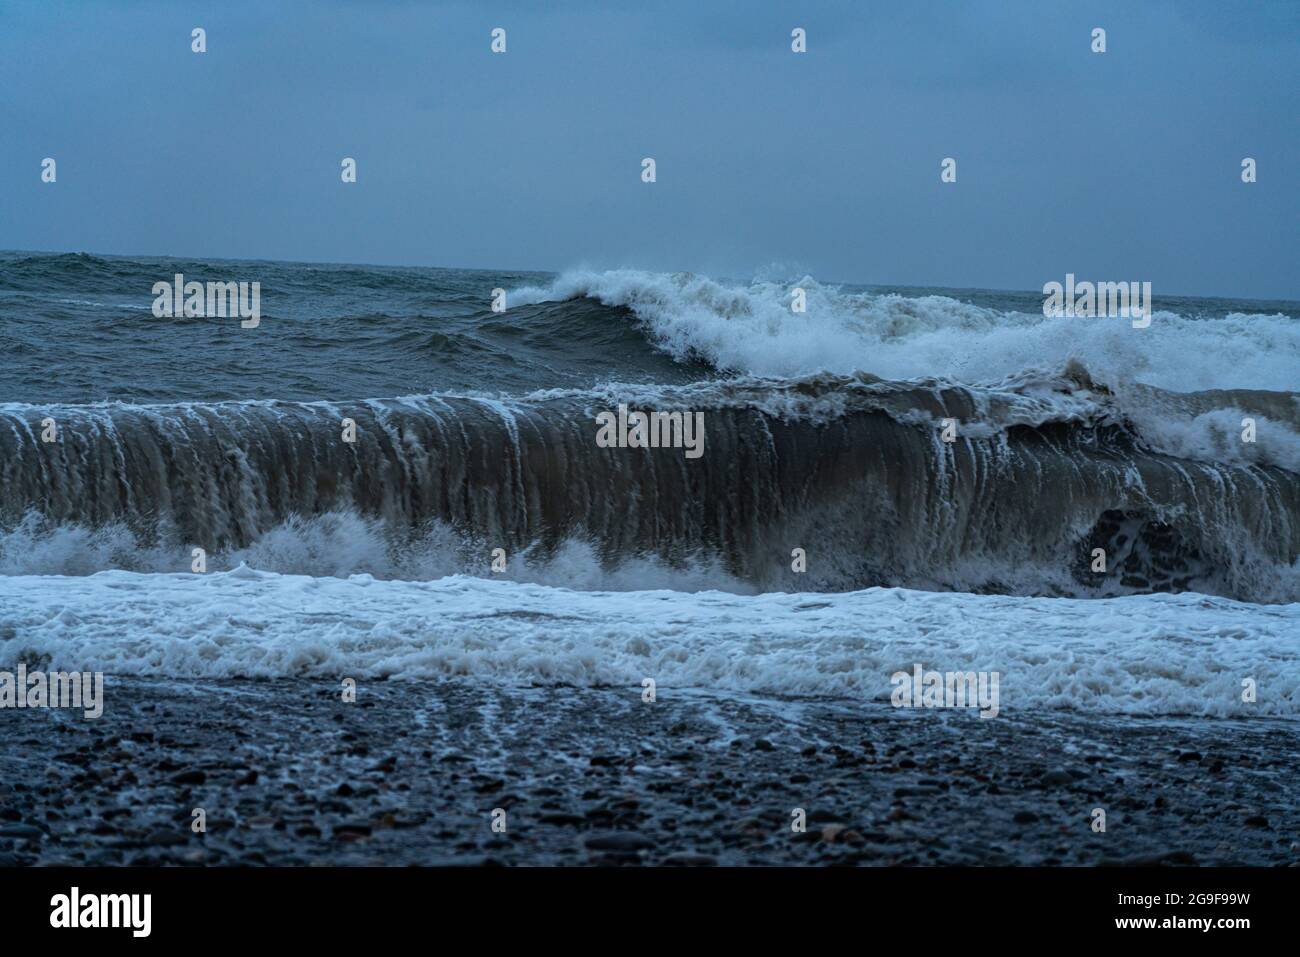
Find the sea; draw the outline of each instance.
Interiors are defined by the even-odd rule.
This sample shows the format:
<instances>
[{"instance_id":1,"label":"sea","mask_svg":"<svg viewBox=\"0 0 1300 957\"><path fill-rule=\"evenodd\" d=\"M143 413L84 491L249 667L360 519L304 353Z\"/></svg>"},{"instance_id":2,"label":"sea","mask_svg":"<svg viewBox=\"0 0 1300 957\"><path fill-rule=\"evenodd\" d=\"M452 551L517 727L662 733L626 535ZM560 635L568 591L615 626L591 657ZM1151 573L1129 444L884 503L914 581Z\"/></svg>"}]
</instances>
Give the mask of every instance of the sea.
<instances>
[{"instance_id":1,"label":"sea","mask_svg":"<svg viewBox=\"0 0 1300 957\"><path fill-rule=\"evenodd\" d=\"M714 693L889 702L896 672L998 672L1002 715L1029 710L1246 718L1300 713L1300 302L1155 295L1149 327L1121 318L1045 317L1040 292L865 286L776 273L745 279L627 269L537 272L0 252L0 665L180 679L446 679L509 686L644 687ZM156 283L259 283L261 317L155 315ZM702 448L597 442L600 418L620 411L699 416Z\"/></svg>"}]
</instances>

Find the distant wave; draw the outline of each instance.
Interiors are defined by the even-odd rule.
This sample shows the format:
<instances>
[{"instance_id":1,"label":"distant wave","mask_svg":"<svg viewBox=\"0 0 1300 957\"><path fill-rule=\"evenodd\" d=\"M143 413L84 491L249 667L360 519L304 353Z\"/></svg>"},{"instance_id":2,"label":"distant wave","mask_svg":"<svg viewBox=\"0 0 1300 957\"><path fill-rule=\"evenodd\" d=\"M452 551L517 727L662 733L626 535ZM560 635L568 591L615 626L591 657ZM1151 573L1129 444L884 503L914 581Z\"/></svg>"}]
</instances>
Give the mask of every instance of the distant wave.
<instances>
[{"instance_id":1,"label":"distant wave","mask_svg":"<svg viewBox=\"0 0 1300 957\"><path fill-rule=\"evenodd\" d=\"M606 381L680 383L738 375L780 378L863 372L891 381L932 378L983 386L1021 375L1052 374L1071 361L1083 362L1094 380L1119 395L1140 384L1178 393L1245 389L1300 393L1300 309L1297 304L1161 298L1150 328L1134 329L1122 319L1047 319L1041 313L1041 296L973 290L969 294L856 290L813 280L734 282L686 273L665 274L637 270L571 271L557 277L455 270L0 253L0 310L11 349L25 360L0 371L0 400L81 402L113 397L147 400L271 398L305 400L478 389L515 393L545 387L584 388ZM179 271L192 279L247 279L261 281L264 322L254 335L238 335L221 319L155 319L149 309L152 284ZM190 358L200 350L212 365L201 382L190 375ZM807 292L807 313L792 313L790 293L796 285ZM508 289L505 313L490 309L494 288Z\"/></svg>"},{"instance_id":2,"label":"distant wave","mask_svg":"<svg viewBox=\"0 0 1300 957\"><path fill-rule=\"evenodd\" d=\"M1135 329L1122 319L1045 318L1039 308L1025 312L977 306L942 295L911 296L847 291L806 277L798 282L727 284L705 276L617 270L567 272L547 285L518 288L509 296L512 304L589 299L632 310L651 342L679 360L702 359L720 370L751 375L784 377L862 371L893 380L941 376L969 383L993 382L1034 370L1056 370L1071 360L1084 361L1094 378L1114 389L1134 381L1168 390L1251 389L1300 392L1300 322L1288 315L1231 313L1211 320L1157 311L1149 328ZM791 289L798 286L807 292L807 313L791 311Z\"/></svg>"}]
</instances>

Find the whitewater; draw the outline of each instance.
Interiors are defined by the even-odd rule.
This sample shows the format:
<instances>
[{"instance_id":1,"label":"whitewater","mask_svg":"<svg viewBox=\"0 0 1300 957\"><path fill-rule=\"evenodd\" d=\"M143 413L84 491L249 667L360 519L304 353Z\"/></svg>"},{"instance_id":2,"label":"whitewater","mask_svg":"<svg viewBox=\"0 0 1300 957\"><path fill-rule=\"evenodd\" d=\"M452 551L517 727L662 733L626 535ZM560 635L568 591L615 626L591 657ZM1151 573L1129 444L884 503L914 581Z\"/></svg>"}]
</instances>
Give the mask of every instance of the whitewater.
<instances>
[{"instance_id":1,"label":"whitewater","mask_svg":"<svg viewBox=\"0 0 1300 957\"><path fill-rule=\"evenodd\" d=\"M25 661L52 671L79 668L119 675L219 678L411 679L465 677L518 686L623 687L637 695L648 677L663 697L689 689L886 701L890 674L914 667L1001 672L1002 710L1044 708L1138 715L1293 716L1300 712L1300 605L1258 606L1195 595L1160 595L1098 600L1015 598L878 589L834 595L584 591L455 575L431 582L379 581L366 574L335 579L261 572L244 567L200 576L105 572L78 578L0 577L0 669ZM1244 678L1254 682L1258 701L1243 702Z\"/></svg>"}]
</instances>

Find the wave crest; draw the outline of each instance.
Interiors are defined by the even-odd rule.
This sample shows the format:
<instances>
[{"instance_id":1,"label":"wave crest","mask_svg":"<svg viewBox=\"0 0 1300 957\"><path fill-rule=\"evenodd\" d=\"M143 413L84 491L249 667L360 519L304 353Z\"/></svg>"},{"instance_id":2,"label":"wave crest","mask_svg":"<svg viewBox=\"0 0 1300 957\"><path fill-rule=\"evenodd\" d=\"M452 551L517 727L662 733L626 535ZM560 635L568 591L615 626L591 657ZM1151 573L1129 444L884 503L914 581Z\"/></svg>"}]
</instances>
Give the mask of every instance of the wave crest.
<instances>
[{"instance_id":1,"label":"wave crest","mask_svg":"<svg viewBox=\"0 0 1300 957\"><path fill-rule=\"evenodd\" d=\"M546 286L526 286L509 294L512 305L586 298L633 311L653 345L682 361L702 359L721 371L773 377L864 371L888 380L940 377L971 383L990 383L1034 369L1055 370L1072 360L1084 360L1095 377L1115 389L1134 382L1175 391L1222 389L1296 390L1300 355L1300 322L1286 315L1230 313L1213 321L1159 310L1148 328L1136 330L1124 319L1047 318L1039 311L1009 311L980 306L943 295L906 296L844 289L805 277L799 282L731 284L689 273L661 274L637 270L579 271L566 272ZM807 293L807 313L791 311L791 291L797 286Z\"/></svg>"}]
</instances>

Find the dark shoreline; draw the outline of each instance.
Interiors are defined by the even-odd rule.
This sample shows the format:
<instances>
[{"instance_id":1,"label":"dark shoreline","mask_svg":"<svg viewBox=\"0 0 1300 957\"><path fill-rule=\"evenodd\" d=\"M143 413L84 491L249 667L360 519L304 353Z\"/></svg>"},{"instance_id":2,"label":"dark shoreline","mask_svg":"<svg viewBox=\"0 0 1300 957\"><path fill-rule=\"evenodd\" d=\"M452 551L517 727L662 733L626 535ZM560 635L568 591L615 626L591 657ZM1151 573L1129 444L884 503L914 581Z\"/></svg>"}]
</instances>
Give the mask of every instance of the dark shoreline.
<instances>
[{"instance_id":1,"label":"dark shoreline","mask_svg":"<svg viewBox=\"0 0 1300 957\"><path fill-rule=\"evenodd\" d=\"M409 865L689 864L1046 865L1165 864L1282 866L1300 861L1300 722L1289 719L1151 719L1039 711L981 720L973 712L896 710L881 704L661 691L655 704L642 703L641 689L501 688L463 680L362 682L355 705L341 702L339 686L304 679L193 681L108 678L104 716L95 722L60 711L0 711L0 865ZM207 834L191 834L191 811L206 811ZM807 832L791 832L793 808L806 809ZM1105 808L1107 833L1092 831L1090 811ZM493 808L506 811L506 834L491 831Z\"/></svg>"}]
</instances>

